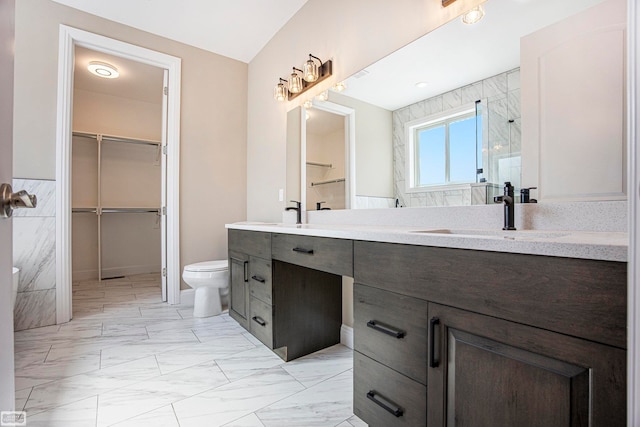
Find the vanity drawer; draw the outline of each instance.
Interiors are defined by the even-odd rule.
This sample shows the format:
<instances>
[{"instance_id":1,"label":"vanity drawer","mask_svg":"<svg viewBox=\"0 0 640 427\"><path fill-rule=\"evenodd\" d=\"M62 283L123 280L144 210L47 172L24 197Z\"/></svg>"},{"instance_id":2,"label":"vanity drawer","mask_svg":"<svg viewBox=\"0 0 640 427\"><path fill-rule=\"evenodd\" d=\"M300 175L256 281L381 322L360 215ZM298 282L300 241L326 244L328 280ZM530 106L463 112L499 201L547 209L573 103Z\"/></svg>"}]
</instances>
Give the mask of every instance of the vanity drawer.
<instances>
[{"instance_id":1,"label":"vanity drawer","mask_svg":"<svg viewBox=\"0 0 640 427\"><path fill-rule=\"evenodd\" d=\"M272 234L272 244L273 258L286 262L334 274L353 277L353 242L350 240L283 234Z\"/></svg>"},{"instance_id":2,"label":"vanity drawer","mask_svg":"<svg viewBox=\"0 0 640 427\"><path fill-rule=\"evenodd\" d=\"M427 380L427 330L429 321L427 311L428 303L422 300L355 283L354 288L354 349L425 385Z\"/></svg>"},{"instance_id":3,"label":"vanity drawer","mask_svg":"<svg viewBox=\"0 0 640 427\"><path fill-rule=\"evenodd\" d=\"M356 351L354 355L354 413L372 427L415 426L426 426L426 402L427 392L426 387L363 355Z\"/></svg>"},{"instance_id":4,"label":"vanity drawer","mask_svg":"<svg viewBox=\"0 0 640 427\"><path fill-rule=\"evenodd\" d=\"M272 270L271 261L266 260L254 257L249 257L249 285L250 295L268 304L272 304Z\"/></svg>"},{"instance_id":5,"label":"vanity drawer","mask_svg":"<svg viewBox=\"0 0 640 427\"><path fill-rule=\"evenodd\" d=\"M250 314L249 318L250 332L268 347L272 349L273 347L273 326L272 319L273 311L272 306L254 297L250 297Z\"/></svg>"},{"instance_id":6,"label":"vanity drawer","mask_svg":"<svg viewBox=\"0 0 640 427\"><path fill-rule=\"evenodd\" d=\"M244 230L228 229L228 250L231 252L236 252L244 254L251 255L267 259L271 258L271 233L265 232L250 231Z\"/></svg>"}]
</instances>

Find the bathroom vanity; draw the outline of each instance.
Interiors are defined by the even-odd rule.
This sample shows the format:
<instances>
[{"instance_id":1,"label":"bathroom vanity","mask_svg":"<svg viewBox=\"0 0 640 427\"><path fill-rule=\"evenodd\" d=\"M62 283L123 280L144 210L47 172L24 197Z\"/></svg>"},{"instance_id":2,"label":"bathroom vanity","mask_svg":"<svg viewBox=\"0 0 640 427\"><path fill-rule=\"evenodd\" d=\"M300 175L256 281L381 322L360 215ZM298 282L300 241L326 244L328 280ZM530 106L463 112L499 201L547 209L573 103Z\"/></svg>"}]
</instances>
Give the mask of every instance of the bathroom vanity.
<instances>
[{"instance_id":1,"label":"bathroom vanity","mask_svg":"<svg viewBox=\"0 0 640 427\"><path fill-rule=\"evenodd\" d=\"M231 269L231 316L287 361L339 342L341 315L341 275L354 277L354 413L372 426L516 425L520 426L561 425L623 426L626 422L626 252L598 233L559 233L469 234L454 230L365 229L356 227L256 225L229 224L229 253Z\"/></svg>"}]
</instances>

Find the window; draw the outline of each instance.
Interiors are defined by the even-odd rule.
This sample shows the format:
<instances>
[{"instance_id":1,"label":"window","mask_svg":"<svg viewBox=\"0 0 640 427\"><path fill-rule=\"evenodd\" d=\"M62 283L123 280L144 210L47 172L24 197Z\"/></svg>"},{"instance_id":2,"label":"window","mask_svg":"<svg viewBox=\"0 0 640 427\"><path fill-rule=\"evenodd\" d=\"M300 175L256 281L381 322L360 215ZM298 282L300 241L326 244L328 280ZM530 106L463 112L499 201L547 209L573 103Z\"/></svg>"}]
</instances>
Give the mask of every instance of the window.
<instances>
[{"instance_id":1,"label":"window","mask_svg":"<svg viewBox=\"0 0 640 427\"><path fill-rule=\"evenodd\" d=\"M410 188L414 189L434 186L469 183L476 182L478 145L476 135L481 135L481 116L476 116L475 106L472 105L457 111L441 114L409 123L407 127L410 145L408 162L410 182Z\"/></svg>"}]
</instances>

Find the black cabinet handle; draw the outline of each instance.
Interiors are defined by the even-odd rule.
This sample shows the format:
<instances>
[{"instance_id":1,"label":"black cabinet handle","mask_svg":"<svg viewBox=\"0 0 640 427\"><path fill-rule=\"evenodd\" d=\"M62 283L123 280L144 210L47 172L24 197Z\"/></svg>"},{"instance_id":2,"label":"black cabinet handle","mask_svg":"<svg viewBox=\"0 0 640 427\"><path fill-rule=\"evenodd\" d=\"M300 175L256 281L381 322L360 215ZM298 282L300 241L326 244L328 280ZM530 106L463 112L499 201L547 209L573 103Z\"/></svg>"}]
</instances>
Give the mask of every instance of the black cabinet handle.
<instances>
[{"instance_id":1,"label":"black cabinet handle","mask_svg":"<svg viewBox=\"0 0 640 427\"><path fill-rule=\"evenodd\" d=\"M435 339L435 331L436 327L440 324L439 318L435 317L430 320L430 331L429 354L429 367L433 368L437 368L440 362L439 358L436 360L435 344L436 340Z\"/></svg>"},{"instance_id":2,"label":"black cabinet handle","mask_svg":"<svg viewBox=\"0 0 640 427\"><path fill-rule=\"evenodd\" d=\"M266 325L266 323L263 319L258 316L254 316L253 318L252 316L252 320L259 324L259 325L264 326Z\"/></svg>"},{"instance_id":3,"label":"black cabinet handle","mask_svg":"<svg viewBox=\"0 0 640 427\"><path fill-rule=\"evenodd\" d=\"M394 403L383 397L377 393L373 389L366 394L367 398L371 400L378 405L395 416L400 418L404 413L403 409Z\"/></svg>"},{"instance_id":4,"label":"black cabinet handle","mask_svg":"<svg viewBox=\"0 0 640 427\"><path fill-rule=\"evenodd\" d=\"M244 261L244 282L248 282L248 261Z\"/></svg>"},{"instance_id":5,"label":"black cabinet handle","mask_svg":"<svg viewBox=\"0 0 640 427\"><path fill-rule=\"evenodd\" d=\"M396 329L390 326L374 321L376 320L371 320L367 322L367 326L373 329L399 339L403 338L406 334L404 331Z\"/></svg>"},{"instance_id":6,"label":"black cabinet handle","mask_svg":"<svg viewBox=\"0 0 640 427\"><path fill-rule=\"evenodd\" d=\"M295 246L292 250L296 252L312 255L313 255L314 251L313 249L307 249L296 247Z\"/></svg>"},{"instance_id":7,"label":"black cabinet handle","mask_svg":"<svg viewBox=\"0 0 640 427\"><path fill-rule=\"evenodd\" d=\"M265 279L262 278L258 276L255 275L250 278L261 283L265 283L266 282Z\"/></svg>"}]
</instances>

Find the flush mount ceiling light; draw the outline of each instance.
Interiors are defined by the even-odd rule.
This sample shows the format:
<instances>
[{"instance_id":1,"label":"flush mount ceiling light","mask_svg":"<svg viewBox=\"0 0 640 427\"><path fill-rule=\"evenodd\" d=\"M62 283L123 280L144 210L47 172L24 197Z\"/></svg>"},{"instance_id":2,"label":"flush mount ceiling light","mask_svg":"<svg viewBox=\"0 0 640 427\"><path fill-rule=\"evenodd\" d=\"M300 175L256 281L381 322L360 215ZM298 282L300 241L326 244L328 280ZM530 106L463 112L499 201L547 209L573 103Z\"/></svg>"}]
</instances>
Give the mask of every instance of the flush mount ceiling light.
<instances>
[{"instance_id":1,"label":"flush mount ceiling light","mask_svg":"<svg viewBox=\"0 0 640 427\"><path fill-rule=\"evenodd\" d=\"M323 63L318 57L309 54L309 58L303 66L303 70L292 66L293 70L289 80L279 79L280 80L274 89L274 98L278 101L291 100L303 93L315 85L332 75L332 61L329 60ZM314 60L318 60L319 64L318 66ZM286 83L286 86L282 83Z\"/></svg>"},{"instance_id":2,"label":"flush mount ceiling light","mask_svg":"<svg viewBox=\"0 0 640 427\"><path fill-rule=\"evenodd\" d=\"M112 65L107 63L96 61L91 61L88 66L88 70L93 74L103 78L113 79L119 77L119 73L117 69Z\"/></svg>"},{"instance_id":3,"label":"flush mount ceiling light","mask_svg":"<svg viewBox=\"0 0 640 427\"><path fill-rule=\"evenodd\" d=\"M428 86L428 82L422 81L418 82L414 85L418 88L424 88Z\"/></svg>"},{"instance_id":4,"label":"flush mount ceiling light","mask_svg":"<svg viewBox=\"0 0 640 427\"><path fill-rule=\"evenodd\" d=\"M484 10L480 4L462 15L462 22L469 25L474 24L478 22L483 18L485 14Z\"/></svg>"}]
</instances>

